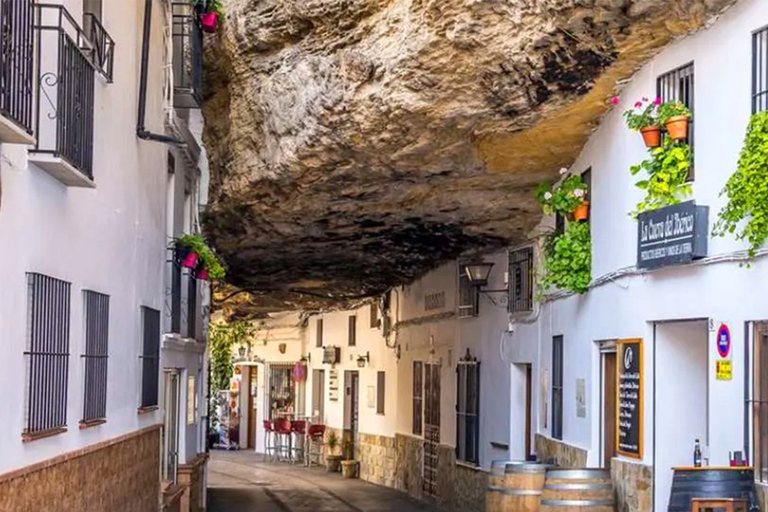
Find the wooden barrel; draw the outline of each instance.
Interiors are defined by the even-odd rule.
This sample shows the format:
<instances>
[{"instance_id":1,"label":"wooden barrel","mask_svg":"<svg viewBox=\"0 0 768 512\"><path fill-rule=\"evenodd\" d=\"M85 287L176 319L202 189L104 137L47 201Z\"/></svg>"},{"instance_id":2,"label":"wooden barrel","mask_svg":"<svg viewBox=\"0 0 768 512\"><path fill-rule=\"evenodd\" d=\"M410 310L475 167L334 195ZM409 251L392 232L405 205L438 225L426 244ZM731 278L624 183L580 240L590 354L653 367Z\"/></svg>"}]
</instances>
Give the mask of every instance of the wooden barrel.
<instances>
[{"instance_id":1,"label":"wooden barrel","mask_svg":"<svg viewBox=\"0 0 768 512\"><path fill-rule=\"evenodd\" d=\"M613 512L615 503L613 487L609 470L586 468L576 469L552 469L548 471L541 498L541 512Z\"/></svg>"},{"instance_id":2,"label":"wooden barrel","mask_svg":"<svg viewBox=\"0 0 768 512\"><path fill-rule=\"evenodd\" d=\"M749 507L758 506L755 491L753 468L743 467L706 467L690 468L674 468L674 473L668 508L668 512L689 512L691 508L691 498L695 497L706 498L725 498L744 499L748 501Z\"/></svg>"},{"instance_id":3,"label":"wooden barrel","mask_svg":"<svg viewBox=\"0 0 768 512\"><path fill-rule=\"evenodd\" d=\"M486 512L500 512L499 506L500 492L503 488L504 480L504 473L506 465L514 461L498 460L496 461L492 461L490 470L489 483L486 495Z\"/></svg>"},{"instance_id":4,"label":"wooden barrel","mask_svg":"<svg viewBox=\"0 0 768 512\"><path fill-rule=\"evenodd\" d=\"M492 464L491 471L491 481L486 502L486 512L538 512L542 489L544 482L546 470L552 466L535 462L517 461L498 461L496 465Z\"/></svg>"}]
</instances>

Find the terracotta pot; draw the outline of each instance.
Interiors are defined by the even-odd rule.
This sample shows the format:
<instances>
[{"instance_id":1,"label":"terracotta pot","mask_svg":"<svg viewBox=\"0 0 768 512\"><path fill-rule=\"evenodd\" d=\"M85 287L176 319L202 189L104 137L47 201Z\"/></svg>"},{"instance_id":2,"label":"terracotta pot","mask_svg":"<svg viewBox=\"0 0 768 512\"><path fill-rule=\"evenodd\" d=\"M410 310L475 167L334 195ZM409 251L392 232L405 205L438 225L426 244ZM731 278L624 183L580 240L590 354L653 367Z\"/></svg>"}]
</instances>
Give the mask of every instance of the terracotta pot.
<instances>
[{"instance_id":1,"label":"terracotta pot","mask_svg":"<svg viewBox=\"0 0 768 512\"><path fill-rule=\"evenodd\" d=\"M341 467L341 456L337 455L326 455L325 457L327 472L336 472L340 471Z\"/></svg>"},{"instance_id":2,"label":"terracotta pot","mask_svg":"<svg viewBox=\"0 0 768 512\"><path fill-rule=\"evenodd\" d=\"M640 129L642 137L647 148L654 148L660 146L661 136L661 127L655 126L651 126Z\"/></svg>"},{"instance_id":3,"label":"terracotta pot","mask_svg":"<svg viewBox=\"0 0 768 512\"><path fill-rule=\"evenodd\" d=\"M182 262L181 265L184 267L194 269L197 265L198 255L193 252L189 252Z\"/></svg>"},{"instance_id":4,"label":"terracotta pot","mask_svg":"<svg viewBox=\"0 0 768 512\"><path fill-rule=\"evenodd\" d=\"M573 217L576 221L584 220L588 218L588 214L589 202L585 201L574 210Z\"/></svg>"},{"instance_id":5,"label":"terracotta pot","mask_svg":"<svg viewBox=\"0 0 768 512\"><path fill-rule=\"evenodd\" d=\"M685 116L674 116L667 120L666 127L668 133L670 137L676 140L686 139L688 135L688 118Z\"/></svg>"},{"instance_id":6,"label":"terracotta pot","mask_svg":"<svg viewBox=\"0 0 768 512\"><path fill-rule=\"evenodd\" d=\"M203 31L208 33L212 33L216 32L217 27L218 23L218 14L214 12L208 12L200 15L200 19L201 27Z\"/></svg>"}]
</instances>

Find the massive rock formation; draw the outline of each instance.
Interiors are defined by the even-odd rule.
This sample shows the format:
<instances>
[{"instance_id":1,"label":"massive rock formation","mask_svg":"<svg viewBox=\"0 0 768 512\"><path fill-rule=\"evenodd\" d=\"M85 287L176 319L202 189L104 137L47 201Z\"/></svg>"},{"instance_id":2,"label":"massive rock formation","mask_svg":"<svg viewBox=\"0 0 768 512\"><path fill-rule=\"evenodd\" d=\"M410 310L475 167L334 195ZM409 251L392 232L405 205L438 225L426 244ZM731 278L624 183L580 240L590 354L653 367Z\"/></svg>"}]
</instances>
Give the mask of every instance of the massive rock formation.
<instances>
[{"instance_id":1,"label":"massive rock formation","mask_svg":"<svg viewBox=\"0 0 768 512\"><path fill-rule=\"evenodd\" d=\"M227 0L223 31L206 50L205 141L213 172L212 202L206 217L207 230L228 265L233 284L256 292L265 309L280 309L323 297L339 300L371 294L408 281L460 253L522 241L540 215L530 191L540 181L554 178L559 168L571 164L620 83L670 40L699 28L734 0Z\"/></svg>"}]
</instances>

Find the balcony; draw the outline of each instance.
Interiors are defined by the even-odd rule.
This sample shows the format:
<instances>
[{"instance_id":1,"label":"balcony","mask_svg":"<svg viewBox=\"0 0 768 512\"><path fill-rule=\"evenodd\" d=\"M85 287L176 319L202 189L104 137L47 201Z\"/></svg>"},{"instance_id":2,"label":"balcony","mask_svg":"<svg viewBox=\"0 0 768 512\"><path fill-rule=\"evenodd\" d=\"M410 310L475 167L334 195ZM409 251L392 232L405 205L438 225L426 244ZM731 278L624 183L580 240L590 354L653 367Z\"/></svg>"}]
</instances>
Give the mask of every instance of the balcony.
<instances>
[{"instance_id":1,"label":"balcony","mask_svg":"<svg viewBox=\"0 0 768 512\"><path fill-rule=\"evenodd\" d=\"M34 0L0 0L0 142L24 144L32 145L35 141L33 134L33 94L34 88L33 73L34 31Z\"/></svg>"},{"instance_id":2,"label":"balcony","mask_svg":"<svg viewBox=\"0 0 768 512\"><path fill-rule=\"evenodd\" d=\"M203 34L196 14L190 2L172 2L172 11L173 71L174 91L174 108L199 108L202 101L202 66Z\"/></svg>"},{"instance_id":3,"label":"balcony","mask_svg":"<svg viewBox=\"0 0 768 512\"><path fill-rule=\"evenodd\" d=\"M107 82L111 81L114 55L114 43L95 17L89 21L89 32L97 42L92 41L62 5L36 4L35 9L35 28L38 34L38 43L35 60L37 66L36 125L37 144L29 156L30 161L66 185L74 187L94 187L93 172L94 115L95 78L97 73L101 74Z\"/></svg>"}]
</instances>

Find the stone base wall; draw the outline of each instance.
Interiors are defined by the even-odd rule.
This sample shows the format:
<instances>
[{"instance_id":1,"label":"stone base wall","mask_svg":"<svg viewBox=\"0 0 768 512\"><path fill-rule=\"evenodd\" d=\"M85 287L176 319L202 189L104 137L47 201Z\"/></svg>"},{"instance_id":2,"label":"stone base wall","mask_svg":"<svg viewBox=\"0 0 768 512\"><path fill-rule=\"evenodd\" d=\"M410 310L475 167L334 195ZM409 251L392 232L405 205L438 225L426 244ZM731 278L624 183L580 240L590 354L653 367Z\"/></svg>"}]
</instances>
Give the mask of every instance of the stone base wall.
<instances>
[{"instance_id":1,"label":"stone base wall","mask_svg":"<svg viewBox=\"0 0 768 512\"><path fill-rule=\"evenodd\" d=\"M178 479L179 485L183 487L184 491L180 503L180 512L199 512L203 511L202 502L204 479L203 476L207 462L208 455L202 452L192 461L188 464L180 465L178 469Z\"/></svg>"},{"instance_id":2,"label":"stone base wall","mask_svg":"<svg viewBox=\"0 0 768 512\"><path fill-rule=\"evenodd\" d=\"M653 472L652 467L634 462L613 458L611 462L611 474L616 495L616 512L651 512L653 508Z\"/></svg>"},{"instance_id":3,"label":"stone base wall","mask_svg":"<svg viewBox=\"0 0 768 512\"><path fill-rule=\"evenodd\" d=\"M423 493L422 463L423 457L423 451L422 440L414 437L396 434L395 439L396 450L395 473L395 488L408 494L417 499L422 499Z\"/></svg>"},{"instance_id":4,"label":"stone base wall","mask_svg":"<svg viewBox=\"0 0 768 512\"><path fill-rule=\"evenodd\" d=\"M456 464L455 449L449 446L440 446L438 453L438 470L437 474L438 482L438 496L436 500L438 504L451 510L466 512L484 512L486 489L489 484L488 480L489 474L481 470Z\"/></svg>"},{"instance_id":5,"label":"stone base wall","mask_svg":"<svg viewBox=\"0 0 768 512\"><path fill-rule=\"evenodd\" d=\"M397 455L396 442L394 437L382 436L360 433L358 443L359 477L363 480L376 484L391 487L396 487L395 476L395 468Z\"/></svg>"},{"instance_id":6,"label":"stone base wall","mask_svg":"<svg viewBox=\"0 0 768 512\"><path fill-rule=\"evenodd\" d=\"M0 510L7 512L57 512L61 511L74 512L109 511L132 512L156 512L160 504L160 426L155 426L59 456L50 460L0 476Z\"/></svg>"},{"instance_id":7,"label":"stone base wall","mask_svg":"<svg viewBox=\"0 0 768 512\"><path fill-rule=\"evenodd\" d=\"M553 460L561 467L568 468L581 468L586 467L587 461L587 451L581 448L569 445L563 442L537 434L535 436L535 446L536 454L539 460L546 462Z\"/></svg>"}]
</instances>

